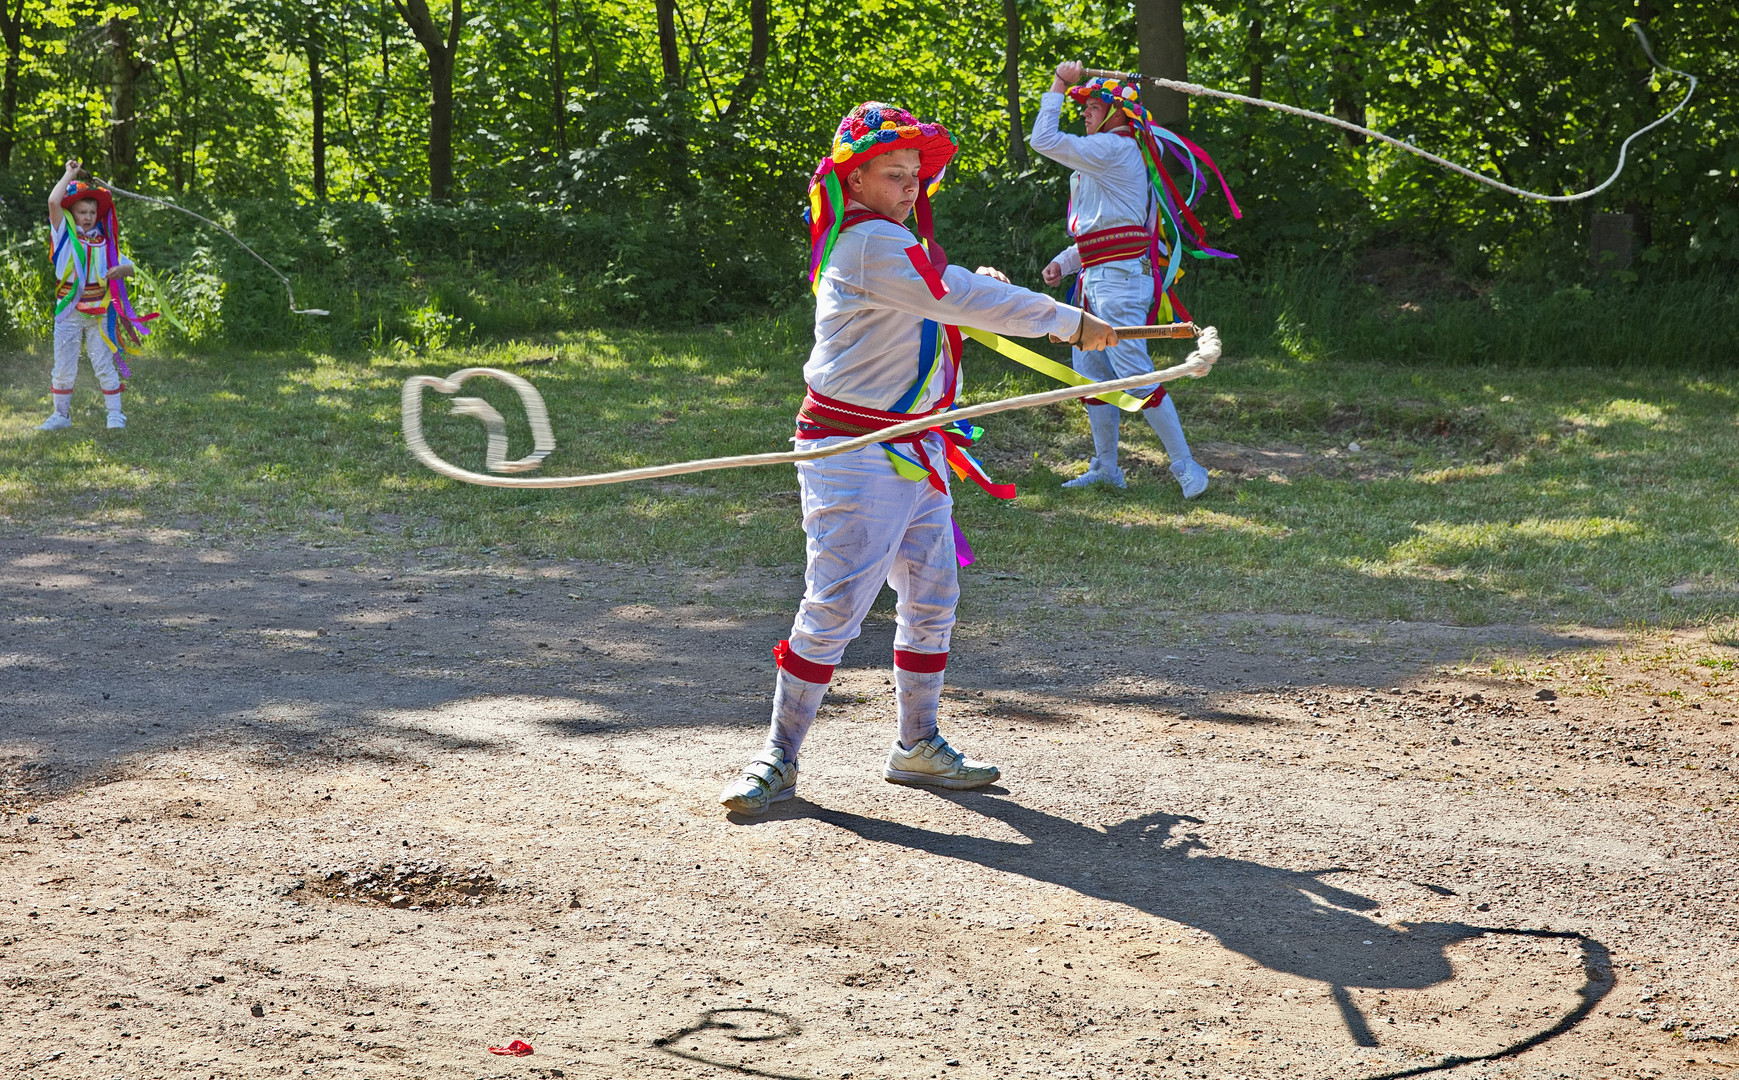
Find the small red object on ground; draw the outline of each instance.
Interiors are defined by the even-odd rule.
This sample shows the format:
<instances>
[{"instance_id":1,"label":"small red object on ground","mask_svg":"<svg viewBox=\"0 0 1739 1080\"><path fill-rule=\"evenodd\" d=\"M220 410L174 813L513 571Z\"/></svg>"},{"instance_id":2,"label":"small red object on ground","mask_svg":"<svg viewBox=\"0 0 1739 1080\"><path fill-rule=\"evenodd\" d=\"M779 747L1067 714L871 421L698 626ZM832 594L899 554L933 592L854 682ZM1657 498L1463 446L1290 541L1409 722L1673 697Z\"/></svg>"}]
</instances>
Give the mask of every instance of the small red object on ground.
<instances>
[{"instance_id":1,"label":"small red object on ground","mask_svg":"<svg viewBox=\"0 0 1739 1080\"><path fill-rule=\"evenodd\" d=\"M532 1045L516 1038L504 1047L491 1046L486 1049L492 1054L517 1057L531 1055L534 1051Z\"/></svg>"}]
</instances>

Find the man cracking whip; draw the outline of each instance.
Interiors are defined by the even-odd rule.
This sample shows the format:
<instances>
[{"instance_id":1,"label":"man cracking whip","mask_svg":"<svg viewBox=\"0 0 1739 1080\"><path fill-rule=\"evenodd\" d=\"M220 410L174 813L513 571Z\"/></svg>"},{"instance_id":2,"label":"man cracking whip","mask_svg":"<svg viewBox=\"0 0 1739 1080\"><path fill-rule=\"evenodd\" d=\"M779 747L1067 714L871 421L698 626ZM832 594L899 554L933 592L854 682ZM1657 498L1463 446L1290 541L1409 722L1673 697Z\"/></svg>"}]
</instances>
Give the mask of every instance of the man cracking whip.
<instances>
[{"instance_id":1,"label":"man cracking whip","mask_svg":"<svg viewBox=\"0 0 1739 1080\"><path fill-rule=\"evenodd\" d=\"M1206 187L1203 165L1219 179L1218 170L1200 146L1152 122L1140 103L1136 85L1113 78L1093 78L1082 86L1083 64L1071 61L1058 65L1050 91L1043 95L1029 144L1038 153L1073 169L1068 225L1074 243L1045 266L1043 281L1054 287L1070 274L1079 275L1071 299L1113 325L1190 320L1174 292L1184 254L1197 258L1234 258L1208 247L1192 208ZM1192 458L1175 405L1163 386L1130 392L1148 398L1142 412L1164 445L1185 499L1199 496L1209 485L1209 472ZM1087 471L1062 486L1080 488L1103 483L1122 489L1127 484L1118 463L1120 409L1090 397L1086 401L1095 453ZM1074 349L1073 368L1096 382L1153 371L1145 340L1126 340L1100 353ZM1064 93L1082 107L1085 135L1070 135L1058 129ZM1190 192L1185 196L1164 166L1169 153L1189 176ZM1240 215L1223 178L1219 180L1236 217Z\"/></svg>"},{"instance_id":2,"label":"man cracking whip","mask_svg":"<svg viewBox=\"0 0 1739 1080\"><path fill-rule=\"evenodd\" d=\"M951 267L933 236L929 196L957 147L940 124L921 123L904 109L869 101L846 114L810 185L811 279L816 292L815 343L803 371L809 390L796 420L798 445L817 448L935 414L934 428L797 465L806 542L805 592L789 638L773 649L778 672L765 745L719 799L731 811L753 815L796 793L799 750L836 668L885 581L897 594L893 663L899 731L883 772L889 782L960 790L986 786L1001 776L996 766L967 758L938 734L938 711L959 592L957 573L972 557L952 519L949 473L970 478L997 497L1013 497L1012 486L992 484L966 450L981 432L970 424L946 418L960 389L961 323L999 334L1072 340L1081 350L1103 349L1118 341L1114 329L1090 313L1011 284L995 269ZM916 210L916 237L904 226Z\"/></svg>"}]
</instances>

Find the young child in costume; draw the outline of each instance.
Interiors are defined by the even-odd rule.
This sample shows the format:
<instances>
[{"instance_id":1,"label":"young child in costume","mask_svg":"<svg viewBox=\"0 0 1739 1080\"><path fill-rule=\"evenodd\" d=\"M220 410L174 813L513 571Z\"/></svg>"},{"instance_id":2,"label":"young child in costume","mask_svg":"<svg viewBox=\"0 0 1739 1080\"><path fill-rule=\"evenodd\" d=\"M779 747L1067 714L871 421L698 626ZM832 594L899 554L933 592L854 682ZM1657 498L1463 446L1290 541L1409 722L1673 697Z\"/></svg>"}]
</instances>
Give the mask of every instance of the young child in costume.
<instances>
[{"instance_id":1,"label":"young child in costume","mask_svg":"<svg viewBox=\"0 0 1739 1080\"><path fill-rule=\"evenodd\" d=\"M832 151L820 164L811 185L812 280L817 298L814 345L803 371L809 391L797 418L796 440L806 448L827 445L931 414L938 426L920 434L797 465L806 542L805 593L789 637L774 648L777 671L770 726L763 749L720 797L724 807L751 815L795 794L800 747L848 641L854 639L884 581L897 592L894 670L899 731L883 772L889 782L959 789L987 786L1001 775L996 766L969 759L941 738L936 720L958 596L957 569L972 557L952 520L948 469L1006 498L1013 489L991 483L965 449L981 432L945 418L959 390L960 323L1011 336L1051 335L1094 350L1116 342L1107 323L1047 296L1011 285L995 270L951 267L932 236L929 196L956 146L942 125L920 123L907 111L871 101L852 110L837 128ZM918 240L903 224L915 208Z\"/></svg>"},{"instance_id":2,"label":"young child in costume","mask_svg":"<svg viewBox=\"0 0 1739 1080\"><path fill-rule=\"evenodd\" d=\"M72 160L48 197L52 260L58 281L54 331L54 363L51 379L53 411L40 426L43 431L70 428L70 405L82 345L106 399L108 429L126 428L126 417L122 411L123 376L131 376L123 355L137 351L137 344L148 331L146 323L156 315L141 317L133 312L125 279L133 274L133 263L119 249L119 226L110 191L75 179L81 170L80 162Z\"/></svg>"},{"instance_id":3,"label":"young child in costume","mask_svg":"<svg viewBox=\"0 0 1739 1080\"><path fill-rule=\"evenodd\" d=\"M1029 143L1036 152L1073 169L1068 227L1075 242L1044 269L1044 281L1053 287L1069 274L1079 274L1074 294L1083 307L1117 326L1189 320L1173 291L1183 255L1231 258L1202 244L1202 231L1190 208L1205 185L1198 161L1213 169L1213 162L1194 144L1149 121L1133 85L1096 78L1077 88L1083 65L1071 61L1058 66L1050 91L1044 94ZM1143 412L1170 457L1170 469L1187 499L1200 495L1209 485L1208 471L1193 459L1175 405L1163 387L1153 389ZM1123 488L1127 484L1118 463L1120 409L1086 398L1095 453L1087 471L1062 486L1075 489L1101 483ZM1101 353L1073 352L1073 367L1095 382L1153 371L1145 340L1128 340ZM1086 135L1075 136L1059 130L1064 91L1083 108ZM1163 166L1167 151L1184 163L1191 176L1191 195L1182 195Z\"/></svg>"}]
</instances>

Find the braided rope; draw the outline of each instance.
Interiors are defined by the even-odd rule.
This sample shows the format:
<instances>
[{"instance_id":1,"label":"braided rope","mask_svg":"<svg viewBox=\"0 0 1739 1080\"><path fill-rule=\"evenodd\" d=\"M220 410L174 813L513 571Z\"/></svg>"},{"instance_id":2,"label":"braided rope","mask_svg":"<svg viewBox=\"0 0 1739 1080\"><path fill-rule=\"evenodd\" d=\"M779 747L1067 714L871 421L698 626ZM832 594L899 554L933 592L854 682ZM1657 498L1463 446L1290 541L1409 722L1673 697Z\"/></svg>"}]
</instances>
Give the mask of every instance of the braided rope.
<instances>
[{"instance_id":1,"label":"braided rope","mask_svg":"<svg viewBox=\"0 0 1739 1080\"><path fill-rule=\"evenodd\" d=\"M420 463L442 476L479 486L528 489L544 489L597 486L661 478L711 470L804 462L851 451L948 423L1168 382L1183 377L1205 377L1221 355L1221 346L1216 328L1200 328L1196 348L1181 364L1159 371L994 401L922 417L829 446L814 449L706 459L589 475L550 477L516 477L494 476L463 469L440 458L429 446L422 431L423 394L425 387L453 395L468 378L482 376L502 381L518 392L534 434L534 453L516 461L506 461L506 424L498 412L479 398L455 398L453 412L480 418L487 432L486 466L493 471L508 472L533 470L555 446L545 403L530 382L505 370L483 367L462 369L445 378L423 375L407 378L401 393L402 425L408 449Z\"/></svg>"},{"instance_id":2,"label":"braided rope","mask_svg":"<svg viewBox=\"0 0 1739 1080\"><path fill-rule=\"evenodd\" d=\"M1659 63L1640 25L1632 24L1630 28L1634 31L1646 56L1656 68L1687 80L1689 84L1684 98L1669 112L1631 134L1621 145L1616 168L1604 182L1588 190L1567 195L1550 195L1518 188L1481 174L1399 139L1333 116L1273 101L1210 88L1202 85L1159 77L1099 69L1084 69L1084 75L1137 81L1191 95L1217 98L1265 108L1322 122L1354 132L1408 152L1468 178L1521 198L1550 203L1567 203L1589 198L1607 189L1616 181L1624 169L1629 148L1634 140L1671 120L1689 104L1698 84L1697 77Z\"/></svg>"}]
</instances>

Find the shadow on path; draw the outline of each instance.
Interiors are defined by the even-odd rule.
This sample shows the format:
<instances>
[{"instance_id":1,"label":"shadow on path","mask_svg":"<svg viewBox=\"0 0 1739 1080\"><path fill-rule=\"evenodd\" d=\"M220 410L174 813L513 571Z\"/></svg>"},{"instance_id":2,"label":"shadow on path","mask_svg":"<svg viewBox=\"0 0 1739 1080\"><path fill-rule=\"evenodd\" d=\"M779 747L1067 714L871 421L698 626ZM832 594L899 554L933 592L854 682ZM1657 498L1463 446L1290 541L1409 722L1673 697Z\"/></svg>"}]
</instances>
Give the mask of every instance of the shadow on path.
<instances>
[{"instance_id":1,"label":"shadow on path","mask_svg":"<svg viewBox=\"0 0 1739 1080\"><path fill-rule=\"evenodd\" d=\"M1398 930L1370 916L1379 903L1323 880L1337 868L1308 872L1282 869L1247 860L1206 854L1205 845L1181 829L1200 819L1156 811L1101 831L997 797L967 793L938 796L1014 828L1030 842L1022 843L940 832L815 806L807 815L873 841L908 847L1061 886L1207 932L1224 946L1269 969L1326 984L1355 1043L1366 1048L1379 1045L1370 1025L1353 1000L1348 988L1419 991L1454 978L1446 948L1488 933L1575 941L1581 946L1585 976L1576 1005L1550 1027L1485 1056L1452 1058L1370 1080L1389 1080L1517 1054L1568 1031L1585 1018L1614 985L1607 948L1577 933L1480 927L1463 923L1403 923Z\"/></svg>"}]
</instances>

